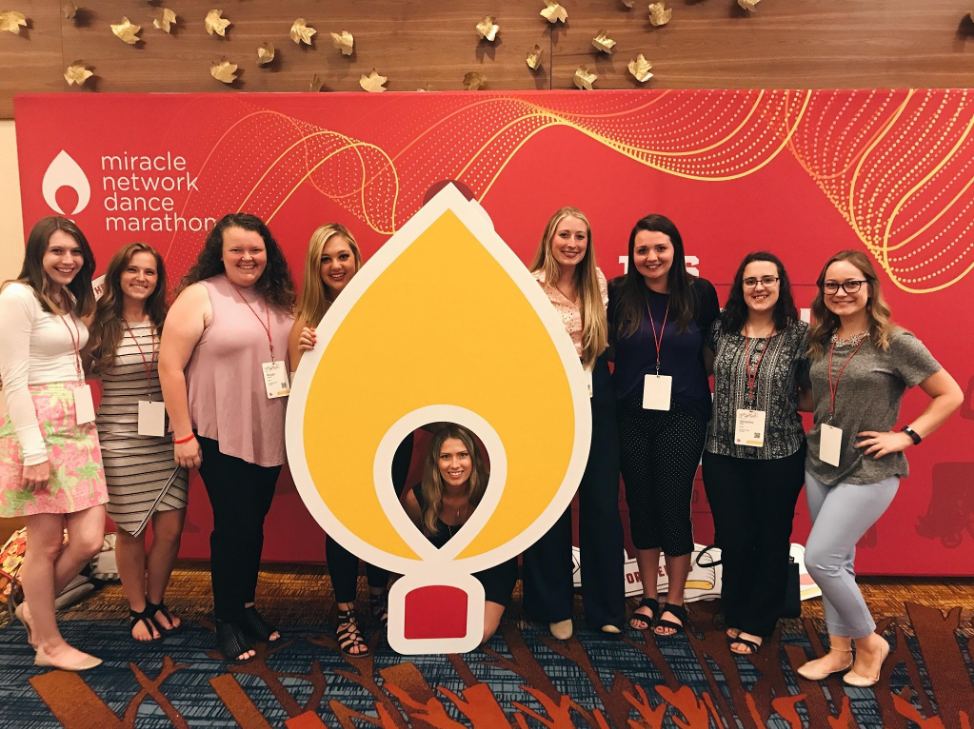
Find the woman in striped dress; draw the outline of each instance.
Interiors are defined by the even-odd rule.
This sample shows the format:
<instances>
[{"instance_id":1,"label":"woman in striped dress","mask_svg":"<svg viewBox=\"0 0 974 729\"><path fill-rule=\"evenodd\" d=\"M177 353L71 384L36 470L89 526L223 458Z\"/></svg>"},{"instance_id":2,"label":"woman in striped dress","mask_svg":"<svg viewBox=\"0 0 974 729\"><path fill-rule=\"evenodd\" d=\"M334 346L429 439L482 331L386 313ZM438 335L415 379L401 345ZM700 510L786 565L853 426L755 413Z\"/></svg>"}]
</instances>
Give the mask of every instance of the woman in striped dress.
<instances>
[{"instance_id":1,"label":"woman in striped dress","mask_svg":"<svg viewBox=\"0 0 974 729\"><path fill-rule=\"evenodd\" d=\"M165 413L157 369L159 341L167 309L165 302L166 279L162 257L149 245L134 242L118 251L110 262L105 278L105 292L98 303L92 338L92 371L101 376L103 395L96 419L102 450L109 497L108 513L117 526L116 554L119 573L130 607L132 637L139 641L152 641L181 625L164 605L163 598L179 547L187 500L187 471L174 464L174 445L165 432ZM145 530L151 520L153 535L151 546L146 553Z\"/></svg>"}]
</instances>

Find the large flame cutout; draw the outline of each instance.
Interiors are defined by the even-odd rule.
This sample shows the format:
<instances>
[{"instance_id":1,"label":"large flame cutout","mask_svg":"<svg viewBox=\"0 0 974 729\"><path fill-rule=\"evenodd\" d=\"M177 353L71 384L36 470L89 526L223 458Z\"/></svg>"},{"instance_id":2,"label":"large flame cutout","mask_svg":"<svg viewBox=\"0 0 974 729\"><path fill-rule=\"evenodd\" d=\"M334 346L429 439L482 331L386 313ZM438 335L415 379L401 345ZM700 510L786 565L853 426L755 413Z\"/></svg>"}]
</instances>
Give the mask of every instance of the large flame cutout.
<instances>
[{"instance_id":1,"label":"large flame cutout","mask_svg":"<svg viewBox=\"0 0 974 729\"><path fill-rule=\"evenodd\" d=\"M347 286L318 327L316 349L304 356L292 387L287 420L287 444L291 473L305 503L324 530L364 560L404 574L449 562L467 572L480 571L518 554L545 533L569 504L585 469L591 433L590 402L577 354L560 320L536 282L495 231L477 202L469 202L451 185L447 185L384 245ZM407 518L393 491L390 466L394 451L407 431L437 420L458 422L471 428L485 443L493 470L485 498L472 517L443 550L434 550Z\"/></svg>"},{"instance_id":2,"label":"large flame cutout","mask_svg":"<svg viewBox=\"0 0 974 729\"><path fill-rule=\"evenodd\" d=\"M66 151L62 150L53 160L46 171L42 181L42 194L47 205L60 214L75 215L84 210L90 201L91 191L90 184L83 170L77 163ZM79 197L74 210L66 214L57 203L56 194L61 187L70 187L74 189Z\"/></svg>"}]
</instances>

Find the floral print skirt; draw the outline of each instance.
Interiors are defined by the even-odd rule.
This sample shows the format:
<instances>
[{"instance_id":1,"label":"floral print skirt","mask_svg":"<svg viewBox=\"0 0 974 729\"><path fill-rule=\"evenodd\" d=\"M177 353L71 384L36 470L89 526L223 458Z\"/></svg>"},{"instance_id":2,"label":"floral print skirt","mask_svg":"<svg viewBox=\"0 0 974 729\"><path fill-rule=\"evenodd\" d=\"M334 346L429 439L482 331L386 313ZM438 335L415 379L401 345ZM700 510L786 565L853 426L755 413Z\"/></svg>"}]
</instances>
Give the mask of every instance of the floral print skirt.
<instances>
[{"instance_id":1,"label":"floral print skirt","mask_svg":"<svg viewBox=\"0 0 974 729\"><path fill-rule=\"evenodd\" d=\"M6 518L46 513L73 513L106 503L108 496L95 422L77 425L73 395L70 383L50 383L29 386L39 426L45 441L51 468L50 480L45 488L30 490L22 485L23 464L21 447L9 415L0 416L0 517Z\"/></svg>"}]
</instances>

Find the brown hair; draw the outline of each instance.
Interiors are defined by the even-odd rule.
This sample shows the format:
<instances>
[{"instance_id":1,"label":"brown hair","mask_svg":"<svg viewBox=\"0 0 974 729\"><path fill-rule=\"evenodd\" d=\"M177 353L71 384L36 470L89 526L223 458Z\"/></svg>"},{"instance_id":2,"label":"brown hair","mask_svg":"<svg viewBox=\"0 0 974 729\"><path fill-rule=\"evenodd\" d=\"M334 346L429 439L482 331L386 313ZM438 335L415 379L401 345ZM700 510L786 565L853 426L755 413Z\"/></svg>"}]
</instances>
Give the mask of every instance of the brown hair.
<instances>
[{"instance_id":1,"label":"brown hair","mask_svg":"<svg viewBox=\"0 0 974 729\"><path fill-rule=\"evenodd\" d=\"M81 317L90 316L94 311L96 302L92 286L92 279L95 269L95 260L88 241L78 226L72 221L61 216L50 216L38 220L32 228L27 241L23 266L16 280L32 288L44 311L52 314L56 311L71 311ZM64 304L70 303L62 300L62 306L57 306L51 298L50 280L43 268L43 258L47 251L50 238L58 229L70 236L79 244L84 262L73 280L65 287L73 299L71 309L65 309Z\"/></svg>"},{"instance_id":2,"label":"brown hair","mask_svg":"<svg viewBox=\"0 0 974 729\"><path fill-rule=\"evenodd\" d=\"M453 423L448 423L434 433L430 448L425 460L421 484L421 491L424 502L422 517L422 523L430 534L437 534L437 522L442 511L442 499L444 488L438 462L441 448L446 439L460 439L470 453L472 462L472 471L469 481L468 497L471 508L476 508L482 499L489 479L489 475L475 437L471 431L464 427Z\"/></svg>"},{"instance_id":3,"label":"brown hair","mask_svg":"<svg viewBox=\"0 0 974 729\"><path fill-rule=\"evenodd\" d=\"M891 336L897 328L891 318L891 311L883 295L880 283L875 270L867 256L860 251L852 250L844 250L834 255L825 263L817 280L818 291L812 305L812 323L809 329L810 357L817 358L823 355L833 332L840 326L839 317L829 310L825 304L824 285L828 268L834 262L845 261L856 267L863 275L869 285L869 297L866 308L869 325L870 338L874 346L884 351L889 349Z\"/></svg>"},{"instance_id":4,"label":"brown hair","mask_svg":"<svg viewBox=\"0 0 974 729\"><path fill-rule=\"evenodd\" d=\"M160 254L151 246L145 243L136 242L127 245L116 252L109 263L104 282L104 293L98 301L94 321L91 328L92 370L98 374L110 369L114 363L117 350L123 336L123 310L124 298L120 282L121 275L135 254L142 252L151 254L156 260L157 286L144 303L144 311L148 314L157 336L161 335L168 308L165 300L166 278L164 263Z\"/></svg>"}]
</instances>

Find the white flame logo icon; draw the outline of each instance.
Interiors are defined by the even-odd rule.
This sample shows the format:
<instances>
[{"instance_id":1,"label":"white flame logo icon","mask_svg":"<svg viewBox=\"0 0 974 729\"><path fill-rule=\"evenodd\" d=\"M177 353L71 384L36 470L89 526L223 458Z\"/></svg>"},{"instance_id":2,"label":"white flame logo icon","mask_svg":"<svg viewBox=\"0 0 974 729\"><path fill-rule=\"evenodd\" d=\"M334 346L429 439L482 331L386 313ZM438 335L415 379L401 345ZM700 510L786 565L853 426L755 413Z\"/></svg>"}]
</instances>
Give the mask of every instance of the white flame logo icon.
<instances>
[{"instance_id":1,"label":"white flame logo icon","mask_svg":"<svg viewBox=\"0 0 974 729\"><path fill-rule=\"evenodd\" d=\"M44 199L50 208L61 214L74 215L83 211L90 201L91 191L89 182L83 170L77 163L66 151L62 150L54 159L45 173L42 183L42 192ZM56 194L61 187L71 187L77 192L78 200L76 208L70 213L65 213L57 203Z\"/></svg>"}]
</instances>

